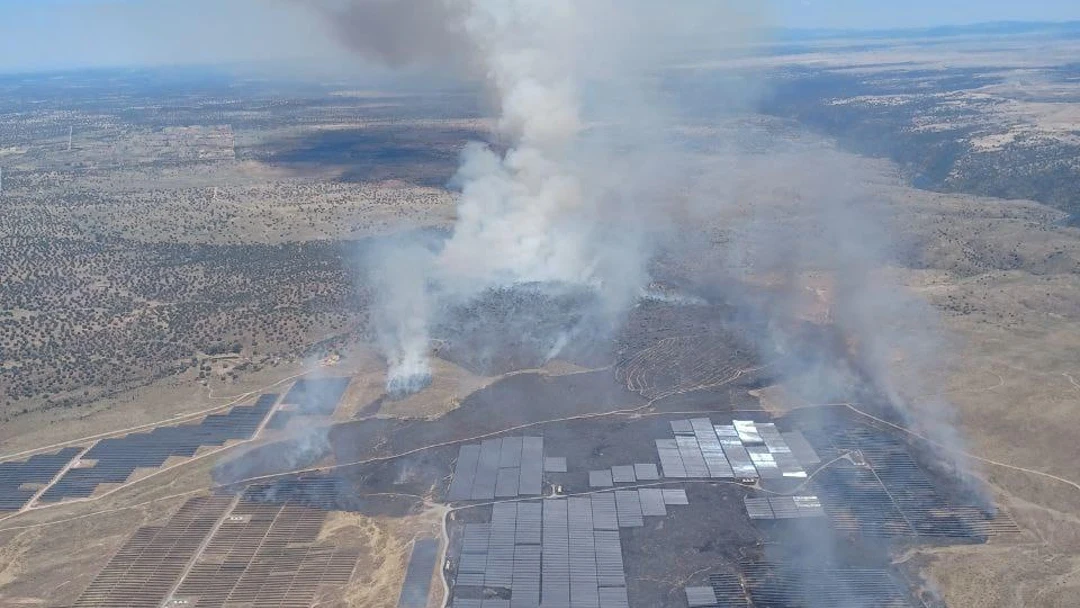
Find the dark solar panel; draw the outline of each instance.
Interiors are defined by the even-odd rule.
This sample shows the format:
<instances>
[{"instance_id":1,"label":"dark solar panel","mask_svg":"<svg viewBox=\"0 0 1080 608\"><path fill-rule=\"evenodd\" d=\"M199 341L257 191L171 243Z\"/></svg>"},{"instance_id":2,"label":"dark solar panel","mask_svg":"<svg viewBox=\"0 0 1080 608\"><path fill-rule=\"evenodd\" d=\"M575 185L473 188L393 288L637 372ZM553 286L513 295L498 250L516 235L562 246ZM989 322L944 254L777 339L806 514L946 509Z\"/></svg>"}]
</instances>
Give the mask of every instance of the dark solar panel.
<instances>
[{"instance_id":1,"label":"dark solar panel","mask_svg":"<svg viewBox=\"0 0 1080 608\"><path fill-rule=\"evenodd\" d=\"M520 471L516 466L512 468L502 468L498 470L495 487L495 496L499 498L513 497L518 495Z\"/></svg>"},{"instance_id":2,"label":"dark solar panel","mask_svg":"<svg viewBox=\"0 0 1080 608\"><path fill-rule=\"evenodd\" d=\"M624 491L616 491L615 494L619 527L640 527L644 525L639 496L637 490L628 490Z\"/></svg>"},{"instance_id":3,"label":"dark solar panel","mask_svg":"<svg viewBox=\"0 0 1080 608\"><path fill-rule=\"evenodd\" d=\"M471 499L476 500L490 500L494 498L495 494L501 448L501 439L490 439L482 441L480 454L472 490Z\"/></svg>"},{"instance_id":4,"label":"dark solar panel","mask_svg":"<svg viewBox=\"0 0 1080 608\"><path fill-rule=\"evenodd\" d=\"M597 575L591 500L586 497L573 497L568 500L568 527L571 605L598 606Z\"/></svg>"},{"instance_id":5,"label":"dark solar panel","mask_svg":"<svg viewBox=\"0 0 1080 608\"><path fill-rule=\"evenodd\" d=\"M537 545L516 545L515 550L513 576L511 591L511 608L537 608L540 604L541 580L541 548Z\"/></svg>"},{"instance_id":6,"label":"dark solar panel","mask_svg":"<svg viewBox=\"0 0 1080 608\"><path fill-rule=\"evenodd\" d=\"M501 442L499 468L511 468L520 467L523 445L523 437L504 437Z\"/></svg>"},{"instance_id":7,"label":"dark solar panel","mask_svg":"<svg viewBox=\"0 0 1080 608\"><path fill-rule=\"evenodd\" d=\"M492 508L492 514L488 550L488 559L485 577L485 586L509 588L513 579L514 551L517 517L517 505L513 503L496 503Z\"/></svg>"},{"instance_id":8,"label":"dark solar panel","mask_svg":"<svg viewBox=\"0 0 1080 608\"><path fill-rule=\"evenodd\" d=\"M615 500L615 495L609 492L591 494L592 521L594 529L601 530L618 530L619 525Z\"/></svg>"},{"instance_id":9,"label":"dark solar panel","mask_svg":"<svg viewBox=\"0 0 1080 608\"><path fill-rule=\"evenodd\" d=\"M543 465L543 437L523 437L522 456L520 471L519 491L521 495L540 495L542 491Z\"/></svg>"},{"instance_id":10,"label":"dark solar panel","mask_svg":"<svg viewBox=\"0 0 1080 608\"><path fill-rule=\"evenodd\" d=\"M637 481L635 470L633 465L619 465L611 467L611 475L614 483L632 483Z\"/></svg>"},{"instance_id":11,"label":"dark solar panel","mask_svg":"<svg viewBox=\"0 0 1080 608\"><path fill-rule=\"evenodd\" d=\"M569 578L569 542L567 500L543 500L542 574L542 601L544 606L569 606L570 599Z\"/></svg>"},{"instance_id":12,"label":"dark solar panel","mask_svg":"<svg viewBox=\"0 0 1080 608\"><path fill-rule=\"evenodd\" d=\"M476 471L481 451L480 445L463 445L459 447L458 457L455 465L453 478L447 493L447 500L452 502L468 500L471 498Z\"/></svg>"}]
</instances>

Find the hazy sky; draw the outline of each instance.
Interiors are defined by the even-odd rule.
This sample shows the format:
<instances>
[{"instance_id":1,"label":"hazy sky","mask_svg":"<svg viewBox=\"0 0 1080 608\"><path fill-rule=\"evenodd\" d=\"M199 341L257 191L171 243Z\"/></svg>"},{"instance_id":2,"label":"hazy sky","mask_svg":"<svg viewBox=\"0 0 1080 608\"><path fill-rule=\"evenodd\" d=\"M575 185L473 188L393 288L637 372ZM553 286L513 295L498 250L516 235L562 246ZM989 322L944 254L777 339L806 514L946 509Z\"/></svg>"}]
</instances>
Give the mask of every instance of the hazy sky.
<instances>
[{"instance_id":1,"label":"hazy sky","mask_svg":"<svg viewBox=\"0 0 1080 608\"><path fill-rule=\"evenodd\" d=\"M318 20L292 0L0 0L0 72L47 68L174 63L195 63L293 58L317 58L328 63L353 61L344 55ZM786 27L893 28L1003 20L1080 20L1080 0L773 0L767 3L768 25ZM751 2L760 7L760 0L653 0L666 8L703 2Z\"/></svg>"}]
</instances>

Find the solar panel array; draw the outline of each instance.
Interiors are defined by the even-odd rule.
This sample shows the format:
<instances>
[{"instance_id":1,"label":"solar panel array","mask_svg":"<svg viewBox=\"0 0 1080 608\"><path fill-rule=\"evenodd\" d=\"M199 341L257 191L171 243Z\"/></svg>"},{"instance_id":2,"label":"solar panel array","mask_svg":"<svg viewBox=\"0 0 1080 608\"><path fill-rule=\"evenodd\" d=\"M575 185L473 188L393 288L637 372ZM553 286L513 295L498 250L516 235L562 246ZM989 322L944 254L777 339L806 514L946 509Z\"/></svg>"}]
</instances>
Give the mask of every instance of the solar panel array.
<instances>
[{"instance_id":1,"label":"solar panel array","mask_svg":"<svg viewBox=\"0 0 1080 608\"><path fill-rule=\"evenodd\" d=\"M163 606L213 607L256 606L300 608L310 606L320 589L347 585L359 556L359 551L315 543L327 513L293 506L250 503L228 496L190 498L163 526L140 527L111 559L74 604L74 608L156 608Z\"/></svg>"},{"instance_id":2,"label":"solar panel array","mask_svg":"<svg viewBox=\"0 0 1080 608\"><path fill-rule=\"evenodd\" d=\"M134 534L109 561L76 601L75 608L157 608L163 603L175 583L219 520L223 517L234 500L230 497L196 497L189 500L162 526L148 526L139 528Z\"/></svg>"},{"instance_id":3,"label":"solar panel array","mask_svg":"<svg viewBox=\"0 0 1080 608\"><path fill-rule=\"evenodd\" d=\"M745 498L744 503L750 518L763 520L774 519L787 519L825 516L825 512L817 496L807 495L799 496L774 496L759 498Z\"/></svg>"},{"instance_id":4,"label":"solar panel array","mask_svg":"<svg viewBox=\"0 0 1080 608\"><path fill-rule=\"evenodd\" d=\"M101 483L124 483L137 468L158 468L171 456L190 457L202 446L219 446L230 440L248 439L253 435L277 399L277 394L263 394L252 406L238 406L223 414L208 415L199 423L157 428L145 433L134 433L122 437L105 439L98 442L83 455L82 459L96 461L92 466L71 468L39 498L43 502L55 502L68 498L90 497Z\"/></svg>"},{"instance_id":5,"label":"solar panel array","mask_svg":"<svg viewBox=\"0 0 1080 608\"><path fill-rule=\"evenodd\" d=\"M820 464L821 460L810 443L806 439L800 431L782 432L783 441L784 440L797 460L805 467L809 467L815 465Z\"/></svg>"},{"instance_id":6,"label":"solar panel array","mask_svg":"<svg viewBox=\"0 0 1080 608\"><path fill-rule=\"evenodd\" d=\"M486 600L477 599L480 589L510 589L510 607L545 607L628 608L628 603L619 527L641 526L646 504L651 516L665 514L665 492L657 488L643 495L644 490L601 492L586 496L493 504L491 523L467 523L463 529L461 551L456 568L453 606L485 606ZM671 499L686 505L685 493L672 492Z\"/></svg>"},{"instance_id":7,"label":"solar panel array","mask_svg":"<svg viewBox=\"0 0 1080 608\"><path fill-rule=\"evenodd\" d=\"M555 457L545 457L544 462L544 472L559 473L563 473L567 472L567 462L565 457Z\"/></svg>"},{"instance_id":8,"label":"solar panel array","mask_svg":"<svg viewBox=\"0 0 1080 608\"><path fill-rule=\"evenodd\" d=\"M613 486L614 482L612 471L609 469L603 469L601 470L594 470L589 472L589 486L604 488Z\"/></svg>"},{"instance_id":9,"label":"solar panel array","mask_svg":"<svg viewBox=\"0 0 1080 608\"><path fill-rule=\"evenodd\" d=\"M774 424L735 420L732 425L714 425L707 417L687 420L674 420L670 422L674 438L655 440L664 476L670 478L701 478L746 479L792 477L805 479L806 473Z\"/></svg>"},{"instance_id":10,"label":"solar panel array","mask_svg":"<svg viewBox=\"0 0 1080 608\"><path fill-rule=\"evenodd\" d=\"M974 504L961 504L945 499L935 488L926 474L912 458L907 445L893 435L864 426L830 426L806 433L820 453L827 454L829 458L848 452L858 451L867 466L858 466L846 460L842 460L818 473L815 478L824 507L836 529L880 537L924 536L930 537L977 538L1020 532L1015 522L1003 511L991 518Z\"/></svg>"},{"instance_id":11,"label":"solar panel array","mask_svg":"<svg viewBox=\"0 0 1080 608\"><path fill-rule=\"evenodd\" d=\"M332 378L303 378L296 381L282 400L282 404L295 406L298 411L305 414L332 415L335 411L351 380L349 377L336 377Z\"/></svg>"},{"instance_id":12,"label":"solar panel array","mask_svg":"<svg viewBox=\"0 0 1080 608\"><path fill-rule=\"evenodd\" d=\"M0 463L0 512L19 510L43 487L52 481L55 476L75 457L84 449L79 447L69 447L52 454L36 455L21 461L8 461Z\"/></svg>"},{"instance_id":13,"label":"solar panel array","mask_svg":"<svg viewBox=\"0 0 1080 608\"><path fill-rule=\"evenodd\" d=\"M837 606L873 606L877 608L910 608L913 604L898 581L885 569L829 567L825 566L781 564L766 562L749 562L741 565L739 573L710 575L709 582L717 601L713 606L721 608L747 608L751 606L766 606L770 608L833 608Z\"/></svg>"},{"instance_id":14,"label":"solar panel array","mask_svg":"<svg viewBox=\"0 0 1080 608\"><path fill-rule=\"evenodd\" d=\"M543 470L545 465L543 437L509 437L484 440L481 444L465 444L460 446L452 480L447 493L447 500L451 502L540 495L542 491Z\"/></svg>"},{"instance_id":15,"label":"solar panel array","mask_svg":"<svg viewBox=\"0 0 1080 608\"><path fill-rule=\"evenodd\" d=\"M655 463L638 463L630 465L620 465L614 466L609 469L594 470L589 472L589 486L596 488L607 488L617 484L634 483L640 481L655 481L660 479L659 472Z\"/></svg>"},{"instance_id":16,"label":"solar panel array","mask_svg":"<svg viewBox=\"0 0 1080 608\"><path fill-rule=\"evenodd\" d=\"M185 605L193 608L245 606L274 607L309 607L321 589L338 588L348 583L359 557L359 550L316 542L328 512L295 506L241 502L230 511L176 589L173 598L188 601Z\"/></svg>"}]
</instances>

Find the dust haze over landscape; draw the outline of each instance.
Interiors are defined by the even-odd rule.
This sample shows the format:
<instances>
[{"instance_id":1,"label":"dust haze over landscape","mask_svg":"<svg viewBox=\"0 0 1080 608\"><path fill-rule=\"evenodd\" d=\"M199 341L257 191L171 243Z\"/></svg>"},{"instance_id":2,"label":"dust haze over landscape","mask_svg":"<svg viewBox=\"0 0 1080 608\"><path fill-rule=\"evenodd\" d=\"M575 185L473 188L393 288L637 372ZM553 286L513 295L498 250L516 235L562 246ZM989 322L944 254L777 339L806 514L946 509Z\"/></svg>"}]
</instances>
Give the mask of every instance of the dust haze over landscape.
<instances>
[{"instance_id":1,"label":"dust haze over landscape","mask_svg":"<svg viewBox=\"0 0 1080 608\"><path fill-rule=\"evenodd\" d=\"M174 35L209 52L316 47L304 61L0 73L0 606L583 606L594 607L1073 606L1080 599L1076 411L1080 389L1080 237L1076 227L1080 178L1080 27L1074 22L1012 22L866 30L788 29L782 16L812 5L688 2L677 9L635 0L294 0L262 5L239 1L207 12L227 21ZM74 6L70 14L135 29L158 9L116 7L99 14ZM252 26L229 42L209 36L239 17Z\"/></svg>"}]
</instances>

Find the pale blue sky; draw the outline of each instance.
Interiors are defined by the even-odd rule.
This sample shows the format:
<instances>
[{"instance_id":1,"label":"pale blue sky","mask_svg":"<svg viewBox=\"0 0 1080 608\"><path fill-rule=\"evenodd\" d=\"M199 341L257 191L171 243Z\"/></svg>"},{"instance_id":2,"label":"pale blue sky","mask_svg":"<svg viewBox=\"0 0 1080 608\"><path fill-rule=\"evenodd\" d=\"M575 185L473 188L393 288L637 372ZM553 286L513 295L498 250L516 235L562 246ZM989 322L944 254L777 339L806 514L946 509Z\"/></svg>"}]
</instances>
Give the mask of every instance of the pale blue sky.
<instances>
[{"instance_id":1,"label":"pale blue sky","mask_svg":"<svg viewBox=\"0 0 1080 608\"><path fill-rule=\"evenodd\" d=\"M325 30L325 25L292 0L0 0L0 72L91 66L187 63L314 58L326 63L355 61L343 54ZM880 29L1009 20L1080 20L1080 0L770 0L765 25L779 27ZM760 8L761 0L649 0L670 9L684 3L687 7L700 2L747 2Z\"/></svg>"}]
</instances>

